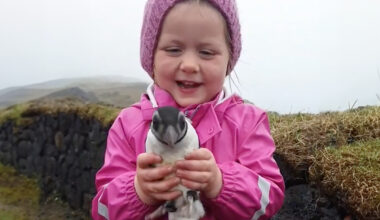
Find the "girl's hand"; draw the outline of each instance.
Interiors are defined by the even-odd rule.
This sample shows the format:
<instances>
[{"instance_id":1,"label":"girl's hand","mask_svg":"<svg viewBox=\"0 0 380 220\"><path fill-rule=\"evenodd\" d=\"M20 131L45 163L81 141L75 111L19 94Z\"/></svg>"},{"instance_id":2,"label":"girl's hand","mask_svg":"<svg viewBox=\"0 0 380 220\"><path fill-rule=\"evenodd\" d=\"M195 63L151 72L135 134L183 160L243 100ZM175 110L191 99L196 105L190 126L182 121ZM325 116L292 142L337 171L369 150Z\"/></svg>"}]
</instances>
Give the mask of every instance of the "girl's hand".
<instances>
[{"instance_id":1,"label":"girl's hand","mask_svg":"<svg viewBox=\"0 0 380 220\"><path fill-rule=\"evenodd\" d=\"M213 154L208 149L204 148L200 148L187 155L184 160L176 162L176 173L177 177L181 178L181 183L185 186L190 189L197 190L201 191L206 197L211 199L217 197L222 187L222 175L220 170L215 161Z\"/></svg>"},{"instance_id":2,"label":"girl's hand","mask_svg":"<svg viewBox=\"0 0 380 220\"><path fill-rule=\"evenodd\" d=\"M169 191L174 187L180 183L180 179L174 176L167 178L166 177L174 172L173 166L168 166L168 165L157 167L152 167L153 164L161 163L162 161L161 157L152 153L143 153L137 156L137 166L136 175L134 181L134 185L137 193L140 199L146 204L150 205L154 205L158 204L164 200L171 200L176 198L181 195L181 191Z\"/></svg>"}]
</instances>

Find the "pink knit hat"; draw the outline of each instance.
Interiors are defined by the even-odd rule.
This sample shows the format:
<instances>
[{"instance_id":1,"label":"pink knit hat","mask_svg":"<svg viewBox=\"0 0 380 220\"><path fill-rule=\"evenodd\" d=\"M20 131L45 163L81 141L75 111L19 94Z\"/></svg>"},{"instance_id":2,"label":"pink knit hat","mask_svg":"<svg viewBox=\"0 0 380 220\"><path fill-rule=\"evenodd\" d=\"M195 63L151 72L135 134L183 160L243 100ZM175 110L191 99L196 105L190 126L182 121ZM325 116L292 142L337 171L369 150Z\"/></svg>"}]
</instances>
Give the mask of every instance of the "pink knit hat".
<instances>
[{"instance_id":1,"label":"pink knit hat","mask_svg":"<svg viewBox=\"0 0 380 220\"><path fill-rule=\"evenodd\" d=\"M140 53L140 58L142 66L149 74L152 78L153 72L153 59L154 53L161 27L163 19L171 8L177 3L184 0L148 0L145 7L143 24L141 32ZM230 73L234 67L240 55L241 49L241 40L240 25L235 0L207 0L218 10L219 10L226 20L231 39L230 44L232 51L227 72Z\"/></svg>"}]
</instances>

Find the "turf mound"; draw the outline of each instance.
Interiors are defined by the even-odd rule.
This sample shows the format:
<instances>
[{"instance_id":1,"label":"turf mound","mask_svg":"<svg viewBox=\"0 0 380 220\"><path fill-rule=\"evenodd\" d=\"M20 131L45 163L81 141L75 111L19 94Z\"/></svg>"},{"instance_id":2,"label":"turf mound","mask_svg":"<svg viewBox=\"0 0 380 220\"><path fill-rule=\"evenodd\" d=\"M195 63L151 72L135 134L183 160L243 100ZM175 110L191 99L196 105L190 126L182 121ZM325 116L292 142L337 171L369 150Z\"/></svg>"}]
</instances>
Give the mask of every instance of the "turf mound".
<instances>
[{"instance_id":1,"label":"turf mound","mask_svg":"<svg viewBox=\"0 0 380 220\"><path fill-rule=\"evenodd\" d=\"M284 159L293 169L299 173L307 173L309 167L313 161L315 152L323 149L328 146L340 146L350 144L359 141L363 141L380 138L380 107L373 106L360 108L344 112L329 112L315 115L309 114L283 115L270 115L272 134L277 146L276 153Z\"/></svg>"},{"instance_id":2,"label":"turf mound","mask_svg":"<svg viewBox=\"0 0 380 220\"><path fill-rule=\"evenodd\" d=\"M380 219L380 139L377 140L353 144L336 148L327 148L316 153L313 164L310 168L310 176L311 180L316 182L323 192L328 195L357 216L363 219Z\"/></svg>"}]
</instances>

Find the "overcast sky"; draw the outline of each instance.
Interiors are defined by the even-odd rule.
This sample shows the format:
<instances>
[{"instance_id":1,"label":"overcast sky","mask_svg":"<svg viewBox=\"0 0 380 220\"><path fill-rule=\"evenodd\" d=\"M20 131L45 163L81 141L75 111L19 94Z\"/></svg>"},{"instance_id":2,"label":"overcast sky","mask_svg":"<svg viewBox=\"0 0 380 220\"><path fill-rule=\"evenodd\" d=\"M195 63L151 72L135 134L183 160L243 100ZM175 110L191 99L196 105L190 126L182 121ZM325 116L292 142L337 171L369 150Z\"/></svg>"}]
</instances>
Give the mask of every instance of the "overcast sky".
<instances>
[{"instance_id":1,"label":"overcast sky","mask_svg":"<svg viewBox=\"0 0 380 220\"><path fill-rule=\"evenodd\" d=\"M294 0L237 0L242 28L243 50L235 71L239 79L233 78L236 83L242 97L251 101L263 109L283 113L306 112L315 113L330 110L344 110L356 102L355 106L380 104L380 1L368 0L322 0L316 1ZM139 59L139 38L145 0L26 0L0 0L0 88L23 85L61 78L101 75L119 75L138 78L149 83L150 79L141 67Z\"/></svg>"}]
</instances>

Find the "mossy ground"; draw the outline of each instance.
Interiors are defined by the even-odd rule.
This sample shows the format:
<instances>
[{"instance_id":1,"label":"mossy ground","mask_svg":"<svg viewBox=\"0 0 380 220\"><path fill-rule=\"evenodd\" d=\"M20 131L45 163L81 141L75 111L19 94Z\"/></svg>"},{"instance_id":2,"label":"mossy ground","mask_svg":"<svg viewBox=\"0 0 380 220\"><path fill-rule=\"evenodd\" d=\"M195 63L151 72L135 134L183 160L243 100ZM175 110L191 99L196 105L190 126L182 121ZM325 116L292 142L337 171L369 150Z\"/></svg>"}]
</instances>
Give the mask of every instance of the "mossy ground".
<instances>
[{"instance_id":1,"label":"mossy ground","mask_svg":"<svg viewBox=\"0 0 380 220\"><path fill-rule=\"evenodd\" d=\"M18 125L22 123L23 119L22 115L25 110L28 109L29 105L30 104L25 103L24 104L20 104L9 107L5 109L0 110L0 124L4 123L6 121L11 120L15 122Z\"/></svg>"},{"instance_id":2,"label":"mossy ground","mask_svg":"<svg viewBox=\"0 0 380 220\"><path fill-rule=\"evenodd\" d=\"M28 219L28 216L32 216L36 214L36 212L40 198L40 190L36 181L37 180L30 179L22 175L19 175L13 168L0 164L0 219Z\"/></svg>"},{"instance_id":3,"label":"mossy ground","mask_svg":"<svg viewBox=\"0 0 380 220\"><path fill-rule=\"evenodd\" d=\"M106 127L110 125L114 120L120 111L121 109L109 105L87 104L77 99L73 98L64 98L62 99L57 99L53 100L47 99L33 101L26 103L14 105L0 111L0 124L6 121L11 120L15 122L18 126L26 124L31 122L33 116L45 114L55 115L61 112L65 113L76 114L81 117L90 119L92 118L96 119L102 123Z\"/></svg>"},{"instance_id":4,"label":"mossy ground","mask_svg":"<svg viewBox=\"0 0 380 220\"><path fill-rule=\"evenodd\" d=\"M56 196L52 196L43 201L40 198L41 192L38 186L36 179L27 177L18 173L14 168L0 164L0 220L49 220L53 219L55 220L78 219L89 219L89 217L83 213L79 212L75 212L70 209L68 205L60 200Z\"/></svg>"}]
</instances>

